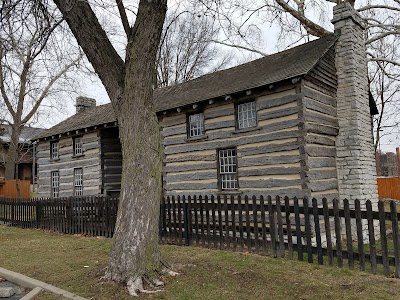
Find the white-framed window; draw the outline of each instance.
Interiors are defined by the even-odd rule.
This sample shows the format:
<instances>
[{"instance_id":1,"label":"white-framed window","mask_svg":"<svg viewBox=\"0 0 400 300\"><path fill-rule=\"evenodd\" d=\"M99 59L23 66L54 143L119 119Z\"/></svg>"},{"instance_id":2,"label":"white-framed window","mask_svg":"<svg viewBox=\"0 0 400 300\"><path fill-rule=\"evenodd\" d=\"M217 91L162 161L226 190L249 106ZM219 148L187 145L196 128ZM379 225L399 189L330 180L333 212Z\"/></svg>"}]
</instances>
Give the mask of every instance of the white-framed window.
<instances>
[{"instance_id":1,"label":"white-framed window","mask_svg":"<svg viewBox=\"0 0 400 300\"><path fill-rule=\"evenodd\" d=\"M256 105L255 101L251 101L251 102L242 103L237 105L237 107L238 129L242 129L257 126L257 120Z\"/></svg>"},{"instance_id":2,"label":"white-framed window","mask_svg":"<svg viewBox=\"0 0 400 300\"><path fill-rule=\"evenodd\" d=\"M81 136L73 138L73 148L74 156L78 156L83 154L82 139L82 137Z\"/></svg>"},{"instance_id":3,"label":"white-framed window","mask_svg":"<svg viewBox=\"0 0 400 300\"><path fill-rule=\"evenodd\" d=\"M59 196L59 171L52 171L51 174L51 196L54 198L58 198Z\"/></svg>"},{"instance_id":4,"label":"white-framed window","mask_svg":"<svg viewBox=\"0 0 400 300\"><path fill-rule=\"evenodd\" d=\"M218 150L219 170L219 178L220 186L221 190L234 190L238 189L237 170L237 154L235 148L231 148L225 149Z\"/></svg>"},{"instance_id":5,"label":"white-framed window","mask_svg":"<svg viewBox=\"0 0 400 300\"><path fill-rule=\"evenodd\" d=\"M59 142L57 141L55 141L50 143L50 158L53 159L58 159L59 157Z\"/></svg>"},{"instance_id":6,"label":"white-framed window","mask_svg":"<svg viewBox=\"0 0 400 300\"><path fill-rule=\"evenodd\" d=\"M74 169L74 194L75 196L79 196L83 195L83 172L82 168L78 168Z\"/></svg>"},{"instance_id":7,"label":"white-framed window","mask_svg":"<svg viewBox=\"0 0 400 300\"><path fill-rule=\"evenodd\" d=\"M189 123L189 137L195 137L199 136L204 135L204 114L202 113L195 113L197 114L193 114L189 115L188 121Z\"/></svg>"}]
</instances>

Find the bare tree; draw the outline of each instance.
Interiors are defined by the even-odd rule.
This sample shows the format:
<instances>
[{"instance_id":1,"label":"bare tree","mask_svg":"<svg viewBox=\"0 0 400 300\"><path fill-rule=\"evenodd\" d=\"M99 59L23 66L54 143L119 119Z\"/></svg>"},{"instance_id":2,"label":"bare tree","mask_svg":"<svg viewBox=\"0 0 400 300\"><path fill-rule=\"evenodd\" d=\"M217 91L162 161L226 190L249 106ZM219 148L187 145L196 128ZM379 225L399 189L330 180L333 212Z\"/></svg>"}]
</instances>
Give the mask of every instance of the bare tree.
<instances>
[{"instance_id":1,"label":"bare tree","mask_svg":"<svg viewBox=\"0 0 400 300\"><path fill-rule=\"evenodd\" d=\"M21 157L21 149L20 136L22 128L36 117L43 103L61 90L68 89L64 86L71 84L66 76L76 65L81 57L80 53L73 55L67 55L60 45L64 36L53 37L53 33L58 29L62 19L59 13L37 2L25 1L3 1L1 8L0 51L0 92L2 103L7 109L8 116L4 117L12 128L10 140L7 145L6 166L5 176L9 179L18 178L18 162Z\"/></svg>"},{"instance_id":2,"label":"bare tree","mask_svg":"<svg viewBox=\"0 0 400 300\"><path fill-rule=\"evenodd\" d=\"M122 0L116 0L113 8L118 14L126 36L126 49L122 58L112 44L88 1L72 0L67 1L53 0L63 15L70 28L105 87L109 96L119 124L122 147L123 163L121 197L109 266L105 277L120 282L127 282L131 293L136 294L137 289L142 289L142 278L145 276L153 280L161 266L158 245L158 231L159 201L161 194L161 182L162 150L158 122L152 100L153 89L156 85L156 60L166 12L167 0L140 0L137 10L132 6L128 11ZM220 29L215 43L252 51L262 54L255 46L265 23L282 25L287 35L293 32L294 41L326 34L329 30L307 13L310 7L325 11L327 6L326 1L318 0L305 1L301 0L278 1L266 0L260 2L249 0L232 1L196 0L203 4L204 9L198 13L215 19L216 24ZM136 17L133 27L129 21L134 15ZM374 44L372 35L369 44ZM391 36L387 34L379 39Z\"/></svg>"},{"instance_id":3,"label":"bare tree","mask_svg":"<svg viewBox=\"0 0 400 300\"><path fill-rule=\"evenodd\" d=\"M218 29L215 25L215 21L205 16L199 15L193 11L179 11L177 8L173 13L169 13L164 26L157 63L158 75L158 86L166 86L183 82L197 77L203 74L219 70L226 66L231 57L223 54L213 41L218 38Z\"/></svg>"},{"instance_id":4,"label":"bare tree","mask_svg":"<svg viewBox=\"0 0 400 300\"><path fill-rule=\"evenodd\" d=\"M394 77L389 75L388 71L393 68L385 62L381 62L376 68L374 72L371 66L370 69L370 77L374 83L371 86L371 91L377 103L379 114L374 117L374 124L375 132L374 141L375 151L377 151L381 143L382 138L387 137L396 136L395 141L399 135L400 121L398 117L400 114L400 79L398 75Z\"/></svg>"},{"instance_id":5,"label":"bare tree","mask_svg":"<svg viewBox=\"0 0 400 300\"><path fill-rule=\"evenodd\" d=\"M333 26L330 22L330 12L334 3L348 2L360 12L367 24L367 53L369 62L371 90L378 103L379 114L375 119L374 125L376 146L383 134L387 135L394 131L399 130L399 123L395 117L398 113L399 99L398 93L400 66L400 50L398 46L400 42L400 26L398 21L400 10L400 0L361 0L357 1L351 0L262 0L258 1L246 0L236 0L226 3L214 0L200 0L204 5L204 13L212 14L220 26L220 39L215 42L225 46L251 51L260 55L267 55L260 48L257 42L266 24L277 30L280 49L288 47L301 42L305 42L316 37L321 37L331 32Z\"/></svg>"},{"instance_id":6,"label":"bare tree","mask_svg":"<svg viewBox=\"0 0 400 300\"><path fill-rule=\"evenodd\" d=\"M162 149L158 121L152 99L154 89L156 85L156 59L167 7L167 0L140 0L134 25L130 25L126 8L121 0L115 2L127 39L125 59L121 58L113 46L88 1L72 0L68 1L54 0L70 28L105 87L110 99L118 121L123 159L120 201L109 266L105 277L120 282L127 282L130 293L135 294L138 289L142 289L142 279L144 275L153 280L161 266L158 242L159 201L161 194Z\"/></svg>"}]
</instances>

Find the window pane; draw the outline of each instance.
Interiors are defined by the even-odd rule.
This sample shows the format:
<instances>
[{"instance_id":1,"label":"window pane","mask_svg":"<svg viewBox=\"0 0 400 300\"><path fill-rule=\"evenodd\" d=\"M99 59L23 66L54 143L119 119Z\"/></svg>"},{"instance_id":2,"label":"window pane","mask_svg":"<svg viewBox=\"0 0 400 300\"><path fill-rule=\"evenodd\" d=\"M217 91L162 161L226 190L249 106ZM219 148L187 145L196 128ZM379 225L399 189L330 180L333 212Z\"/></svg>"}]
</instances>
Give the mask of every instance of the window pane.
<instances>
[{"instance_id":1,"label":"window pane","mask_svg":"<svg viewBox=\"0 0 400 300\"><path fill-rule=\"evenodd\" d=\"M58 150L58 142L54 142L50 143L50 155L51 159L57 159L59 157Z\"/></svg>"},{"instance_id":2,"label":"window pane","mask_svg":"<svg viewBox=\"0 0 400 300\"><path fill-rule=\"evenodd\" d=\"M238 188L236 169L237 171L236 158L236 149L224 149L219 151L219 166L220 174L221 190L230 190Z\"/></svg>"},{"instance_id":3,"label":"window pane","mask_svg":"<svg viewBox=\"0 0 400 300\"><path fill-rule=\"evenodd\" d=\"M79 196L83 195L83 172L82 168L76 168L78 169L74 169L74 194L75 196Z\"/></svg>"},{"instance_id":4,"label":"window pane","mask_svg":"<svg viewBox=\"0 0 400 300\"><path fill-rule=\"evenodd\" d=\"M51 174L51 196L55 198L59 197L59 172L57 171L52 171Z\"/></svg>"},{"instance_id":5,"label":"window pane","mask_svg":"<svg viewBox=\"0 0 400 300\"><path fill-rule=\"evenodd\" d=\"M257 125L256 112L256 108L255 101L250 102L241 104L238 105L238 125L239 129L254 127Z\"/></svg>"},{"instance_id":6,"label":"window pane","mask_svg":"<svg viewBox=\"0 0 400 300\"><path fill-rule=\"evenodd\" d=\"M74 138L74 155L79 155L83 154L82 143L82 139L81 137L78 137Z\"/></svg>"},{"instance_id":7,"label":"window pane","mask_svg":"<svg viewBox=\"0 0 400 300\"><path fill-rule=\"evenodd\" d=\"M202 113L198 113L200 114L194 114L189 116L189 137L191 137L200 136L204 134L204 114Z\"/></svg>"}]
</instances>

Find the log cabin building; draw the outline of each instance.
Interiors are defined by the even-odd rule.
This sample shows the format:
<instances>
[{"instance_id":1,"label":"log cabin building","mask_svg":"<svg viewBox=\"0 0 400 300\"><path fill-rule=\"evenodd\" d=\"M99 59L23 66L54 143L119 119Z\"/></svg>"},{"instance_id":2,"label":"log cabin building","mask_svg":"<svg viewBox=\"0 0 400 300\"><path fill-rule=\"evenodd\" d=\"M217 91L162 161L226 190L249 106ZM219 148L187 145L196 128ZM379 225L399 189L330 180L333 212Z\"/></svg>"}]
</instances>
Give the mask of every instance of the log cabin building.
<instances>
[{"instance_id":1,"label":"log cabin building","mask_svg":"<svg viewBox=\"0 0 400 300\"><path fill-rule=\"evenodd\" d=\"M184 83L155 90L154 101L159 120L164 152L163 187L165 195L231 194L297 196L378 200L377 195L371 126L371 113L376 113L376 107L369 94L363 20L348 1L334 7L335 33L305 44L225 70L209 74ZM115 195L119 193L122 159L118 137L118 125L110 104L95 106L94 99L77 97L77 114L42 133L38 138L39 192L41 196L62 196L104 194Z\"/></svg>"}]
</instances>

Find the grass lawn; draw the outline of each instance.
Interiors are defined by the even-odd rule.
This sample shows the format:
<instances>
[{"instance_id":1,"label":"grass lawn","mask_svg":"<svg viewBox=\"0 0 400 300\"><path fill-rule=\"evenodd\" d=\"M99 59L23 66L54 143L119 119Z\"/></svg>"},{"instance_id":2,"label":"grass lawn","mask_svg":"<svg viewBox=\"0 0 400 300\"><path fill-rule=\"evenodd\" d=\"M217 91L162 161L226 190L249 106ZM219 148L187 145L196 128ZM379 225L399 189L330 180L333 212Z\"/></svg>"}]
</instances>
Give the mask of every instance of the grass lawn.
<instances>
[{"instance_id":1,"label":"grass lawn","mask_svg":"<svg viewBox=\"0 0 400 300\"><path fill-rule=\"evenodd\" d=\"M165 292L149 295L141 295L141 299L203 299L371 299L400 299L400 280L387 278L377 275L333 267L321 266L285 259L277 259L250 254L211 250L193 247L160 246L164 259L175 266L175 270L182 272L181 276L164 278L166 283ZM12 228L0 225L0 266L52 284L90 299L132 299L127 293L123 285L98 281L106 265L111 244L110 239L82 237L58 234L44 231ZM61 299L50 294L42 294L37 300Z\"/></svg>"}]
</instances>

